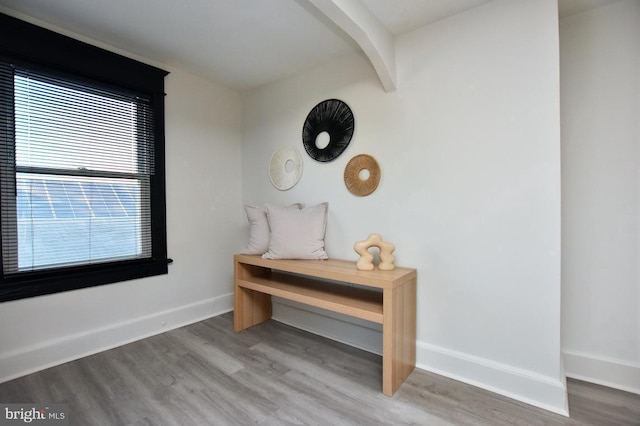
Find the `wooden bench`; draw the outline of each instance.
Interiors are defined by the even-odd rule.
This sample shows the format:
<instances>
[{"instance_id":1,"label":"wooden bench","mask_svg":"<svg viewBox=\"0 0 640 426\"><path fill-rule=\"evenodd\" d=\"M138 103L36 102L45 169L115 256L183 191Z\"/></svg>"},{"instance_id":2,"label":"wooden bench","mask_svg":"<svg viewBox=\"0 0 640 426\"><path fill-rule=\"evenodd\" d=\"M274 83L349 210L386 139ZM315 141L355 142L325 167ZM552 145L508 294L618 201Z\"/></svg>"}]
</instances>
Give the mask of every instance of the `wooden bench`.
<instances>
[{"instance_id":1,"label":"wooden bench","mask_svg":"<svg viewBox=\"0 0 640 426\"><path fill-rule=\"evenodd\" d=\"M271 295L382 324L383 332L383 376L382 390L385 395L392 396L415 367L416 315L416 269L396 268L391 271L357 271L355 262L334 259L324 260L270 260L255 256L238 254L234 256L234 330L240 331L270 319L272 314Z\"/></svg>"}]
</instances>

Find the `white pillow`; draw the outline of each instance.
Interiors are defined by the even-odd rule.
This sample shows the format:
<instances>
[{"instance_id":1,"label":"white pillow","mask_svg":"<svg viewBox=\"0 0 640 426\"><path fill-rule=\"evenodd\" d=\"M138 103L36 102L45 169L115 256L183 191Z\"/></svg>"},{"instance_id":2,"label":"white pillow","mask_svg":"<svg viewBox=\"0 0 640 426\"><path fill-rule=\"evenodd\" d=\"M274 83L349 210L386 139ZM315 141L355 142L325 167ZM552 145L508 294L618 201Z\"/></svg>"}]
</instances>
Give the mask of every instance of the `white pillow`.
<instances>
[{"instance_id":1,"label":"white pillow","mask_svg":"<svg viewBox=\"0 0 640 426\"><path fill-rule=\"evenodd\" d=\"M300 209L292 209L266 204L266 209L270 230L269 250L261 257L268 259L328 259L327 253L324 248L324 240L327 220L328 204L326 202L317 205Z\"/></svg>"},{"instance_id":2,"label":"white pillow","mask_svg":"<svg viewBox=\"0 0 640 426\"><path fill-rule=\"evenodd\" d=\"M245 210L249 224L249 238L247 246L241 252L242 254L255 255L263 255L269 248L270 231L265 207L245 205ZM284 209L299 209L304 206L301 204L294 204Z\"/></svg>"}]
</instances>

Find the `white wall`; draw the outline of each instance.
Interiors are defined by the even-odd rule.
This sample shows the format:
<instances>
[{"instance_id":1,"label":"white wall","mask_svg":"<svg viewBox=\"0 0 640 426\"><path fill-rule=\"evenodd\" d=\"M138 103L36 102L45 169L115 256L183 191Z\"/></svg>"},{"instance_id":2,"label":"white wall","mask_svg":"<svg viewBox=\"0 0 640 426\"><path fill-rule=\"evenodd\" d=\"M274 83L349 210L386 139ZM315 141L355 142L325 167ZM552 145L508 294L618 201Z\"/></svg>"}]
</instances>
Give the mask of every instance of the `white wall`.
<instances>
[{"instance_id":1,"label":"white wall","mask_svg":"<svg viewBox=\"0 0 640 426\"><path fill-rule=\"evenodd\" d=\"M562 278L563 345L567 375L640 393L640 154L640 1L625 0L560 20L562 125L563 265Z\"/></svg>"},{"instance_id":2,"label":"white wall","mask_svg":"<svg viewBox=\"0 0 640 426\"><path fill-rule=\"evenodd\" d=\"M533 1L499 0L397 38L398 91L385 93L367 61L359 57L341 58L328 65L243 95L242 155L244 203L330 202L326 243L330 257L356 259L352 244L375 231L396 245L396 264L418 268L418 366L508 395L557 412L566 413L566 395L561 366L560 337L560 153L558 23L556 0ZM328 164L319 164L306 155L301 142L301 129L307 113L317 102L334 97L345 101L355 113L356 129L352 142L342 156ZM344 186L342 173L348 160L359 153L372 154L382 168L382 181L374 194L360 199L350 194ZM271 154L282 145L297 146L304 158L304 173L298 185L286 192L277 191L268 180L268 167ZM326 319L313 331L352 342L348 324ZM275 316L282 320L309 328L308 314L296 313L289 305L276 307ZM376 342L354 341L356 345L376 351Z\"/></svg>"},{"instance_id":3,"label":"white wall","mask_svg":"<svg viewBox=\"0 0 640 426\"><path fill-rule=\"evenodd\" d=\"M232 257L244 235L245 220L241 215L241 176L240 125L241 101L237 93L175 69L168 69L172 72L166 79L166 175L167 179L168 255L174 259L167 275L3 303L0 308L0 381L4 381L24 374L218 314L232 309Z\"/></svg>"}]
</instances>

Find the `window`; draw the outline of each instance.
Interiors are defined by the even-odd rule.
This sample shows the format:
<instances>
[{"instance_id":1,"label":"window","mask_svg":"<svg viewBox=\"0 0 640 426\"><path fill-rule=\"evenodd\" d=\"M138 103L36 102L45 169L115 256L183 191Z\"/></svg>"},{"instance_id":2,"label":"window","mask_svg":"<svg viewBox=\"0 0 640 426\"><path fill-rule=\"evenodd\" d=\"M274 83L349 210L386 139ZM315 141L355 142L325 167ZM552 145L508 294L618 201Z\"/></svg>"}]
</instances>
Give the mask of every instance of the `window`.
<instances>
[{"instance_id":1,"label":"window","mask_svg":"<svg viewBox=\"0 0 640 426\"><path fill-rule=\"evenodd\" d=\"M163 80L165 72L0 14L0 208L1 264L0 301L8 300L167 273L164 177L164 139Z\"/></svg>"}]
</instances>

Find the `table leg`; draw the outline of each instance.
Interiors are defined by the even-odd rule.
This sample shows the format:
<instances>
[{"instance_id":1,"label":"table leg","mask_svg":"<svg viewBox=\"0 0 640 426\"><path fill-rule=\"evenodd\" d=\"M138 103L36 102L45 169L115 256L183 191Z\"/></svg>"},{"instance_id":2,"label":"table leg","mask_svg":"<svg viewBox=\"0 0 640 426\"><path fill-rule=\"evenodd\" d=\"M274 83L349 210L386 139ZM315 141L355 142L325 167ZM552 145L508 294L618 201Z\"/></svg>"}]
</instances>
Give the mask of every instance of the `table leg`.
<instances>
[{"instance_id":1,"label":"table leg","mask_svg":"<svg viewBox=\"0 0 640 426\"><path fill-rule=\"evenodd\" d=\"M388 396L393 395L415 367L416 315L416 280L414 279L392 289L384 289L383 298L383 393Z\"/></svg>"}]
</instances>

